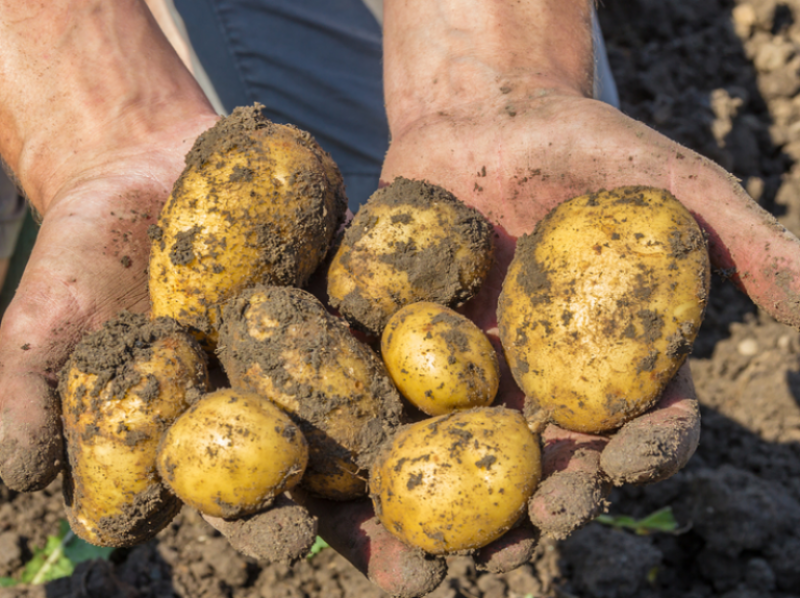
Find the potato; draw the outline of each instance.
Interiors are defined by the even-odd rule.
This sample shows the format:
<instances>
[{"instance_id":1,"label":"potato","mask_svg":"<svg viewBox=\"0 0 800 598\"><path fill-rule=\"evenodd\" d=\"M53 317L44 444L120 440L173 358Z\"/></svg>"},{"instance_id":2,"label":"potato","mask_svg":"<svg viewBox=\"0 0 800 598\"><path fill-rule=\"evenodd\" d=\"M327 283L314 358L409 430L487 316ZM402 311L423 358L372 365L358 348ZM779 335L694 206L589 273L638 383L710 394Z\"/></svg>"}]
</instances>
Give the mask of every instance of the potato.
<instances>
[{"instance_id":1,"label":"potato","mask_svg":"<svg viewBox=\"0 0 800 598\"><path fill-rule=\"evenodd\" d=\"M431 301L450 306L461 305L476 293L488 273L493 253L492 227L479 212L467 207L443 188L424 182L398 178L390 185L375 192L352 220L328 270L328 292L331 305L337 309L357 328L373 335L379 335L391 315L403 306L416 301Z\"/></svg>"},{"instance_id":2,"label":"potato","mask_svg":"<svg viewBox=\"0 0 800 598\"><path fill-rule=\"evenodd\" d=\"M204 355L192 337L179 329L174 322L164 319L148 322L144 316L124 313L98 331L86 336L75 349L61 374L59 389L61 395L68 464L65 474L64 492L68 520L75 533L92 544L108 546L129 546L146 541L167 525L180 508L181 503L163 484L156 470L156 449L161 436L174 419L207 389L208 379Z\"/></svg>"},{"instance_id":3,"label":"potato","mask_svg":"<svg viewBox=\"0 0 800 598\"><path fill-rule=\"evenodd\" d=\"M301 485L315 494L330 499L345 500L365 495L367 470L378 448L399 423L402 409L399 396L379 358L367 347L354 338L343 321L329 314L318 300L305 291L288 287L263 287L247 291L224 307L219 356L233 386L254 391L274 402L290 413L309 443L311 457Z\"/></svg>"},{"instance_id":4,"label":"potato","mask_svg":"<svg viewBox=\"0 0 800 598\"><path fill-rule=\"evenodd\" d=\"M222 389L203 397L173 423L159 445L157 460L158 471L171 490L185 503L208 515L232 519L262 511L271 505L275 497L299 482L308 461L308 448L305 438L286 413L272 403L254 393L232 389Z\"/></svg>"},{"instance_id":5,"label":"potato","mask_svg":"<svg viewBox=\"0 0 800 598\"><path fill-rule=\"evenodd\" d=\"M521 413L501 407L485 407L436 417L402 428L375 461L370 474L370 491L377 515L385 528L405 543L433 554L444 554L479 548L499 538L522 518L541 477L541 457L538 437L531 433Z\"/></svg>"},{"instance_id":6,"label":"potato","mask_svg":"<svg viewBox=\"0 0 800 598\"><path fill-rule=\"evenodd\" d=\"M494 399L498 389L499 379L498 363L493 347L484 333L466 317L448 308L432 302L417 302L402 308L392 316L383 332L381 340L381 353L388 371L399 391L409 402L428 415L442 415L454 410L490 405Z\"/></svg>"},{"instance_id":7,"label":"potato","mask_svg":"<svg viewBox=\"0 0 800 598\"><path fill-rule=\"evenodd\" d=\"M596 433L613 429L651 408L688 354L703 317L709 286L709 261L703 234L690 213L667 191L643 187L626 187L578 197L557 206L530 234L520 239L500 296L498 315L500 336L513 376L527 396L531 413L541 411L559 425L573 430Z\"/></svg>"},{"instance_id":8,"label":"potato","mask_svg":"<svg viewBox=\"0 0 800 598\"><path fill-rule=\"evenodd\" d=\"M197 139L187 158L187 164L150 234L152 242L149 275L153 315L170 317L198 331L201 339L211 346L216 342L220 305L245 289L260 283L302 286L324 257L335 232L344 217L346 205L341 175L331 159L308 134L292 126L272 123L261 114L260 107L239 108Z\"/></svg>"}]
</instances>

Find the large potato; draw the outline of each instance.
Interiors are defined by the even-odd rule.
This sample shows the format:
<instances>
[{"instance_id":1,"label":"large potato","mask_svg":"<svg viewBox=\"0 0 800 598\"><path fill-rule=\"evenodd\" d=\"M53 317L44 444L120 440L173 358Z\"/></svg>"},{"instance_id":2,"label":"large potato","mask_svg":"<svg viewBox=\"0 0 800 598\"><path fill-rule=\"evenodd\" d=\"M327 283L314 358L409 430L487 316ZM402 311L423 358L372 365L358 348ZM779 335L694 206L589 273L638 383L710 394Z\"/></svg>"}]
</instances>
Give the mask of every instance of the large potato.
<instances>
[{"instance_id":1,"label":"large potato","mask_svg":"<svg viewBox=\"0 0 800 598\"><path fill-rule=\"evenodd\" d=\"M365 494L367 470L378 448L399 423L401 414L400 398L379 358L366 346L355 339L343 321L329 314L318 300L305 291L288 287L263 287L247 291L226 306L220 336L220 359L234 387L256 391L291 414L309 443L310 459L301 485L324 498L347 500Z\"/></svg>"},{"instance_id":2,"label":"large potato","mask_svg":"<svg viewBox=\"0 0 800 598\"><path fill-rule=\"evenodd\" d=\"M401 429L377 459L370 473L370 491L377 515L387 530L407 544L420 548L431 554L444 554L483 547L498 538L524 517L528 501L541 479L541 458L538 437L531 433L521 413L501 407L485 407L432 418Z\"/></svg>"},{"instance_id":3,"label":"large potato","mask_svg":"<svg viewBox=\"0 0 800 598\"><path fill-rule=\"evenodd\" d=\"M401 394L416 407L428 415L442 415L450 411L490 405L498 391L499 373L497 359L491 343L484 333L466 317L444 306L430 302L417 302L402 308L391 317L381 337L381 354L388 371Z\"/></svg>"},{"instance_id":4,"label":"large potato","mask_svg":"<svg viewBox=\"0 0 800 598\"><path fill-rule=\"evenodd\" d=\"M302 286L325 255L335 232L345 214L346 204L341 176L332 160L316 143L310 135L292 126L275 124L266 119L256 107L240 108L199 137L187 158L187 164L160 215L158 225L151 227L150 293L154 315L170 317L202 333L212 346L216 339L221 305L243 290L260 283Z\"/></svg>"},{"instance_id":5,"label":"large potato","mask_svg":"<svg viewBox=\"0 0 800 598\"><path fill-rule=\"evenodd\" d=\"M527 396L531 411L541 410L563 427L584 432L601 432L615 428L651 407L687 356L700 325L706 304L710 277L708 256L703 234L690 213L667 191L641 187L627 187L574 198L555 208L530 234L521 238L503 286L498 312L501 341L515 379Z\"/></svg>"},{"instance_id":6,"label":"large potato","mask_svg":"<svg viewBox=\"0 0 800 598\"><path fill-rule=\"evenodd\" d=\"M431 301L450 306L459 306L475 294L488 273L493 253L492 227L479 212L468 207L443 188L424 182L399 177L390 185L375 192L352 220L330 265L328 275L328 291L331 304L359 329L377 336L393 313L405 305L418 301Z\"/></svg>"},{"instance_id":7,"label":"large potato","mask_svg":"<svg viewBox=\"0 0 800 598\"><path fill-rule=\"evenodd\" d=\"M182 504L163 484L156 470L156 451L160 438L172 421L206 390L208 382L204 355L192 337L178 330L174 322L163 319L151 323L143 316L124 314L99 331L84 338L72 354L61 375L60 390L68 460L64 488L68 519L74 532L92 544L111 546L130 546L148 540L169 523Z\"/></svg>"},{"instance_id":8,"label":"large potato","mask_svg":"<svg viewBox=\"0 0 800 598\"><path fill-rule=\"evenodd\" d=\"M203 397L173 423L161 441L158 451L157 465L161 477L182 501L208 515L231 519L261 511L270 506L277 495L292 488L301 478L308 460L308 448L305 438L286 413L274 404L254 393L230 389L222 389Z\"/></svg>"}]
</instances>

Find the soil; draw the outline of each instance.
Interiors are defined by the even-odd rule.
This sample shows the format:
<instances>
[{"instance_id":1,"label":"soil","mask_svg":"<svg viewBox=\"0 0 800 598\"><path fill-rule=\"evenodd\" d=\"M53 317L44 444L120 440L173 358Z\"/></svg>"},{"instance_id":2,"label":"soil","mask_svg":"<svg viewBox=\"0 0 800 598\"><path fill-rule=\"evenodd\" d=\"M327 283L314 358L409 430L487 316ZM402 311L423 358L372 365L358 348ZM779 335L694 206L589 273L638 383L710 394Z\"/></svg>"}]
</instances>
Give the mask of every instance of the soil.
<instances>
[{"instance_id":1,"label":"soil","mask_svg":"<svg viewBox=\"0 0 800 598\"><path fill-rule=\"evenodd\" d=\"M800 593L800 333L764 316L726 280L726 271L713 276L708 312L690 360L701 405L703 427L699 449L684 470L666 481L643 487L628 486L612 492L610 513L641 517L670 505L680 524L679 533L641 536L592 523L561 543L543 539L530 563L503 576L479 571L464 557L451 557L448 577L432 596L442 598L598 597L788 598ZM723 165L741 179L752 196L797 235L800 231L800 66L800 2L792 0L605 0L599 11L624 111ZM0 588L1 598L90 596L223 598L379 597L384 596L330 548L295 565L262 565L238 554L191 509L187 509L152 542L113 553L111 560L83 563L71 577L34 588ZM33 547L42 546L64 515L59 480L43 491L19 495L0 485L0 576L17 573Z\"/></svg>"}]
</instances>

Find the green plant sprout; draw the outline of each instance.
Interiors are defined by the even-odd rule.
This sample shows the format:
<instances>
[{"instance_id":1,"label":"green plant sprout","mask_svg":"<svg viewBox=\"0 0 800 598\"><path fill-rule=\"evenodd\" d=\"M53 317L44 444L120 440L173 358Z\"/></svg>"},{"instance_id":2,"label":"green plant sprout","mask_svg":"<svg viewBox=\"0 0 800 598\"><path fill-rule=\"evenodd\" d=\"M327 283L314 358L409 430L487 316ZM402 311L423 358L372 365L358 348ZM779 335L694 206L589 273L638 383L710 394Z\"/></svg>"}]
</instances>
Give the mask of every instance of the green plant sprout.
<instances>
[{"instance_id":1,"label":"green plant sprout","mask_svg":"<svg viewBox=\"0 0 800 598\"><path fill-rule=\"evenodd\" d=\"M613 515L602 514L597 517L596 521L604 525L617 529L628 529L639 535L647 535L653 533L659 533L680 534L686 529L679 529L678 524L674 517L671 507L667 506L654 512L646 517L638 520L626 515Z\"/></svg>"},{"instance_id":2,"label":"green plant sprout","mask_svg":"<svg viewBox=\"0 0 800 598\"><path fill-rule=\"evenodd\" d=\"M18 578L6 577L0 577L0 587L9 587L21 584L40 585L56 579L71 575L78 564L85 561L97 558L108 559L114 548L94 546L75 536L66 521L62 519L59 523L59 534L47 536L46 545L42 548L34 548L32 558L27 562Z\"/></svg>"},{"instance_id":3,"label":"green plant sprout","mask_svg":"<svg viewBox=\"0 0 800 598\"><path fill-rule=\"evenodd\" d=\"M311 559L322 551L326 548L329 548L329 544L325 540L319 536L317 536L306 557L307 559Z\"/></svg>"}]
</instances>

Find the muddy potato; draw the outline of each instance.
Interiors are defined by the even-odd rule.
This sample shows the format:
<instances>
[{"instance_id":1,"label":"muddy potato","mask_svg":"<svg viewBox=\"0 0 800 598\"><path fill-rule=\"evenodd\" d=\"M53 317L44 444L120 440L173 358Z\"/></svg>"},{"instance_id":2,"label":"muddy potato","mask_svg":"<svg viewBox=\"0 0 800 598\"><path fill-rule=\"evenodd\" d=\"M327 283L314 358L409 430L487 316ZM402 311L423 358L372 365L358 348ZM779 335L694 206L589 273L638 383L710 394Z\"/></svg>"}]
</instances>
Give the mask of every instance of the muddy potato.
<instances>
[{"instance_id":1,"label":"muddy potato","mask_svg":"<svg viewBox=\"0 0 800 598\"><path fill-rule=\"evenodd\" d=\"M388 371L401 394L420 410L429 415L442 415L458 409L486 406L492 403L498 390L499 374L497 359L493 347L484 333L466 317L446 307L430 302L417 302L402 308L391 317L381 337L381 353Z\"/></svg>"},{"instance_id":2,"label":"muddy potato","mask_svg":"<svg viewBox=\"0 0 800 598\"><path fill-rule=\"evenodd\" d=\"M337 309L356 327L378 337L390 316L403 306L416 301L431 301L450 306L460 305L475 294L488 273L493 253L492 227L477 211L467 207L443 188L424 182L398 178L390 185L375 192L352 220L331 263L328 274L328 292L331 305Z\"/></svg>"},{"instance_id":3,"label":"muddy potato","mask_svg":"<svg viewBox=\"0 0 800 598\"><path fill-rule=\"evenodd\" d=\"M704 236L690 213L667 191L642 187L627 187L579 197L561 204L540 222L533 233L521 238L503 286L498 312L500 336L513 376L528 397L530 413L546 414L563 427L584 432L601 432L615 428L651 407L687 356L703 317L709 286L709 262Z\"/></svg>"},{"instance_id":4,"label":"muddy potato","mask_svg":"<svg viewBox=\"0 0 800 598\"><path fill-rule=\"evenodd\" d=\"M541 477L541 457L538 437L531 433L521 413L501 407L485 407L436 417L402 428L381 453L370 471L370 492L378 518L387 529L405 543L433 554L445 554L482 547L499 538L522 518Z\"/></svg>"},{"instance_id":5,"label":"muddy potato","mask_svg":"<svg viewBox=\"0 0 800 598\"><path fill-rule=\"evenodd\" d=\"M173 423L163 438L158 449L157 466L162 479L183 502L208 515L230 519L258 512L270 506L277 495L292 488L301 478L308 460L308 445L300 431L284 411L255 393L233 389L222 389L203 397Z\"/></svg>"},{"instance_id":6,"label":"muddy potato","mask_svg":"<svg viewBox=\"0 0 800 598\"><path fill-rule=\"evenodd\" d=\"M367 470L378 448L399 423L401 414L400 398L379 358L366 346L355 339L344 322L328 313L319 301L306 291L288 287L263 287L247 291L225 307L220 335L220 359L234 387L252 390L274 402L291 414L309 443L309 463L302 481L303 487L320 496L345 501L366 494Z\"/></svg>"},{"instance_id":7,"label":"muddy potato","mask_svg":"<svg viewBox=\"0 0 800 598\"><path fill-rule=\"evenodd\" d=\"M346 210L342 179L333 161L316 143L310 135L292 126L272 123L261 114L260 106L240 108L199 137L187 157L186 165L159 217L158 224L149 230L152 242L149 275L150 295L154 315L170 317L198 331L201 339L212 346L216 340L221 304L246 288L262 283L302 286L323 258Z\"/></svg>"},{"instance_id":8,"label":"muddy potato","mask_svg":"<svg viewBox=\"0 0 800 598\"><path fill-rule=\"evenodd\" d=\"M68 519L75 533L92 544L108 546L129 546L146 541L167 525L180 508L181 503L163 484L156 470L156 451L159 440L173 420L207 389L208 382L204 355L189 333L179 331L175 323L164 318L151 323L142 315L122 314L119 318L81 341L62 370L59 388L61 398L68 463L65 473L64 493Z\"/></svg>"}]
</instances>

